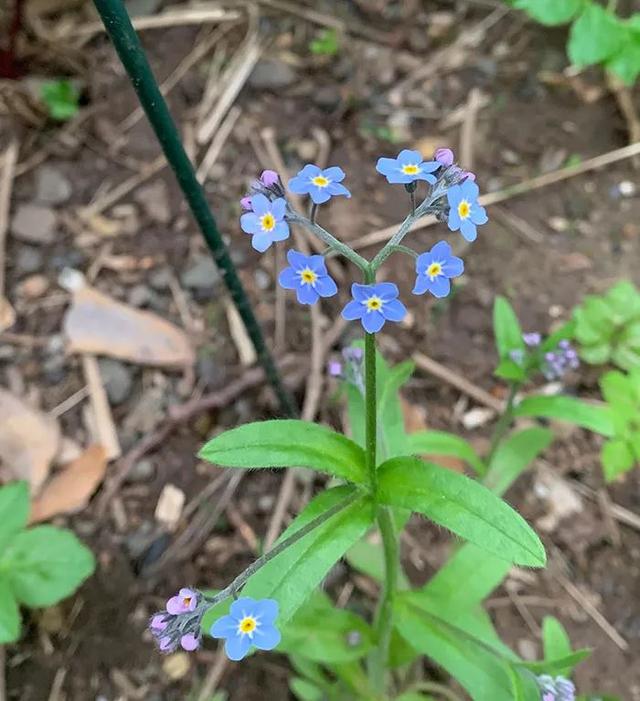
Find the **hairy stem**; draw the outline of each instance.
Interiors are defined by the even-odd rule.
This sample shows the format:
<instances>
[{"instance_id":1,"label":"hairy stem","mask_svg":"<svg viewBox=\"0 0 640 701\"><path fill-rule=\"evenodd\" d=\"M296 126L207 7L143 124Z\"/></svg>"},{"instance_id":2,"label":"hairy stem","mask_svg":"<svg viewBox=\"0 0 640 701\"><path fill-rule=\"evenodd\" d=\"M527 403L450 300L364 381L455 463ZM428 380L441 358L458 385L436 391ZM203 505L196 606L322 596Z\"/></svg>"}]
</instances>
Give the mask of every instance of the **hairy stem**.
<instances>
[{"instance_id":1,"label":"hairy stem","mask_svg":"<svg viewBox=\"0 0 640 701\"><path fill-rule=\"evenodd\" d=\"M224 589L214 596L204 596L211 607L232 596L236 595L249 578L269 562L321 525L356 501L361 495L358 491L332 507L314 519L274 547L267 553L253 562Z\"/></svg>"},{"instance_id":2,"label":"hairy stem","mask_svg":"<svg viewBox=\"0 0 640 701\"><path fill-rule=\"evenodd\" d=\"M517 392L520 386L516 381L511 384L505 408L496 425L492 437L490 447L486 460L487 465L490 465L491 461L494 456L499 445L510 425L513 419L514 411L514 404Z\"/></svg>"}]
</instances>

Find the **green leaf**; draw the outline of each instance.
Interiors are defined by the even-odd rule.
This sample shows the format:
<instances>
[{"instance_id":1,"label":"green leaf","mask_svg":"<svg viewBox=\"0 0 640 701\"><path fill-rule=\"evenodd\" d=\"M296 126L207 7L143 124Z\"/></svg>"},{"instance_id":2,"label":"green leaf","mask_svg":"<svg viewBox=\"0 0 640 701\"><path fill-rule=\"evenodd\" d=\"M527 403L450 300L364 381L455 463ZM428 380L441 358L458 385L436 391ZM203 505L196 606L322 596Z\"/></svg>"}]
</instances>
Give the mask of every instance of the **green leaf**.
<instances>
[{"instance_id":1,"label":"green leaf","mask_svg":"<svg viewBox=\"0 0 640 701\"><path fill-rule=\"evenodd\" d=\"M640 368L640 352L633 348L627 345L620 345L614 349L611 355L611 360L620 367L628 371L638 368Z\"/></svg>"},{"instance_id":2,"label":"green leaf","mask_svg":"<svg viewBox=\"0 0 640 701\"><path fill-rule=\"evenodd\" d=\"M511 564L505 560L494 557L475 545L468 543L457 549L449 559L418 592L423 598L437 603L442 608L447 607L450 611L475 608L501 583L511 568ZM460 586L460 582L465 582L465 587Z\"/></svg>"},{"instance_id":3,"label":"green leaf","mask_svg":"<svg viewBox=\"0 0 640 701\"><path fill-rule=\"evenodd\" d=\"M20 603L30 607L43 607L50 606L72 594L95 570L95 560L90 550L79 541L71 531L47 525L42 525L19 533L12 541L0 559L0 571L3 577L9 578L15 596Z\"/></svg>"},{"instance_id":4,"label":"green leaf","mask_svg":"<svg viewBox=\"0 0 640 701\"><path fill-rule=\"evenodd\" d=\"M378 413L382 442L382 454L386 459L407 453L407 436L404 426L404 419L399 394L401 387L406 383L413 373L415 366L413 362L408 361L394 366L388 373L383 385L379 401Z\"/></svg>"},{"instance_id":5,"label":"green leaf","mask_svg":"<svg viewBox=\"0 0 640 701\"><path fill-rule=\"evenodd\" d=\"M374 633L370 626L356 614L344 609L336 609L325 594L318 592L302 606L282 631L282 641L278 647L279 651L287 653L296 653L310 660L327 665L349 662L363 658L374 646Z\"/></svg>"},{"instance_id":6,"label":"green leaf","mask_svg":"<svg viewBox=\"0 0 640 701\"><path fill-rule=\"evenodd\" d=\"M480 476L486 472L486 467L469 443L459 436L443 431L430 430L418 432L408 436L408 451L413 455L448 456L457 457L467 462ZM437 462L437 458L433 457L433 461Z\"/></svg>"},{"instance_id":7,"label":"green leaf","mask_svg":"<svg viewBox=\"0 0 640 701\"><path fill-rule=\"evenodd\" d=\"M396 697L396 701L435 701L434 697L425 695L419 692L415 691L411 691L404 693L400 696Z\"/></svg>"},{"instance_id":8,"label":"green leaf","mask_svg":"<svg viewBox=\"0 0 640 701\"><path fill-rule=\"evenodd\" d=\"M537 535L519 514L485 487L467 477L411 457L403 457L389 460L379 468L378 498L381 503L413 510L426 516L436 523L448 529L500 558L518 564L536 567L544 566L546 559L544 548Z\"/></svg>"},{"instance_id":9,"label":"green leaf","mask_svg":"<svg viewBox=\"0 0 640 701\"><path fill-rule=\"evenodd\" d=\"M634 32L627 31L624 38L620 50L607 61L607 68L615 74L627 85L633 85L640 73L640 43L637 36Z\"/></svg>"},{"instance_id":10,"label":"green leaf","mask_svg":"<svg viewBox=\"0 0 640 701\"><path fill-rule=\"evenodd\" d=\"M588 345L583 345L580 349L579 354L581 359L588 364L599 365L607 363L612 353L612 346L608 343L598 343L600 344Z\"/></svg>"},{"instance_id":11,"label":"green leaf","mask_svg":"<svg viewBox=\"0 0 640 701\"><path fill-rule=\"evenodd\" d=\"M592 650L586 649L581 649L557 659L552 659L536 662L527 662L517 663L522 667L528 669L536 674L565 675L565 670L571 670L581 662L590 656Z\"/></svg>"},{"instance_id":12,"label":"green leaf","mask_svg":"<svg viewBox=\"0 0 640 701\"><path fill-rule=\"evenodd\" d=\"M0 553L11 540L15 534L22 530L26 527L28 521L30 504L28 487L26 482L20 481L6 485L0 488Z\"/></svg>"},{"instance_id":13,"label":"green leaf","mask_svg":"<svg viewBox=\"0 0 640 701\"><path fill-rule=\"evenodd\" d=\"M507 438L500 443L491 461L489 469L482 483L498 495L502 495L535 458L550 445L554 437L553 432L544 428L533 427L511 433Z\"/></svg>"},{"instance_id":14,"label":"green leaf","mask_svg":"<svg viewBox=\"0 0 640 701\"><path fill-rule=\"evenodd\" d=\"M280 608L279 621L282 626L290 619L324 577L328 571L343 555L373 524L373 505L366 496L362 496L274 558L249 579L242 594L257 599L272 598L278 601ZM342 486L325 491L313 499L282 535L278 542L285 539L314 519L356 493L354 487Z\"/></svg>"},{"instance_id":15,"label":"green leaf","mask_svg":"<svg viewBox=\"0 0 640 701\"><path fill-rule=\"evenodd\" d=\"M540 697L540 691L534 676L526 670L511 666L508 671L511 679L513 697L514 701L539 701Z\"/></svg>"},{"instance_id":16,"label":"green leaf","mask_svg":"<svg viewBox=\"0 0 640 701\"><path fill-rule=\"evenodd\" d=\"M11 586L5 575L0 580L0 644L15 642L18 638L20 634L20 615L17 602L11 588Z\"/></svg>"},{"instance_id":17,"label":"green leaf","mask_svg":"<svg viewBox=\"0 0 640 701\"><path fill-rule=\"evenodd\" d=\"M561 395L551 396L537 395L526 398L516 406L514 412L517 417L525 416L561 420L587 429L605 436L613 436L613 426L611 410L608 406L597 404L591 404L572 397Z\"/></svg>"},{"instance_id":18,"label":"green leaf","mask_svg":"<svg viewBox=\"0 0 640 701\"><path fill-rule=\"evenodd\" d=\"M61 121L65 121L75 116L79 110L78 104L79 96L78 90L72 82L67 79L46 81L42 84L40 94L42 100L48 109L50 116L54 119Z\"/></svg>"},{"instance_id":19,"label":"green leaf","mask_svg":"<svg viewBox=\"0 0 640 701\"><path fill-rule=\"evenodd\" d=\"M564 24L569 22L581 9L585 0L515 0L514 7L524 10L534 19L545 25L551 26Z\"/></svg>"},{"instance_id":20,"label":"green leaf","mask_svg":"<svg viewBox=\"0 0 640 701\"><path fill-rule=\"evenodd\" d=\"M432 659L458 680L475 701L513 701L511 681L506 663L484 646L455 627L415 606L408 597L402 596L398 598L394 613L397 631L415 648Z\"/></svg>"},{"instance_id":21,"label":"green leaf","mask_svg":"<svg viewBox=\"0 0 640 701\"><path fill-rule=\"evenodd\" d=\"M522 331L520 324L513 308L504 297L498 296L495 300L493 312L493 318L494 332L497 350L500 360L508 358L510 352L514 350L524 350L525 346L522 336Z\"/></svg>"},{"instance_id":22,"label":"green leaf","mask_svg":"<svg viewBox=\"0 0 640 701\"><path fill-rule=\"evenodd\" d=\"M316 686L311 682L305 679L298 677L292 677L289 682L290 689L297 699L301 701L324 701L326 697L322 689Z\"/></svg>"},{"instance_id":23,"label":"green leaf","mask_svg":"<svg viewBox=\"0 0 640 701\"><path fill-rule=\"evenodd\" d=\"M623 439L616 438L608 441L602 446L601 457L604 475L607 482L611 482L620 475L632 469L635 463L635 458L632 450L628 442Z\"/></svg>"},{"instance_id":24,"label":"green leaf","mask_svg":"<svg viewBox=\"0 0 640 701\"><path fill-rule=\"evenodd\" d=\"M337 31L332 28L330 29L325 29L318 34L317 38L311 41L309 45L310 50L313 54L327 56L333 56L337 54L339 49L339 43Z\"/></svg>"},{"instance_id":25,"label":"green leaf","mask_svg":"<svg viewBox=\"0 0 640 701\"><path fill-rule=\"evenodd\" d=\"M545 616L543 620L542 632L543 640L544 658L550 660L564 657L572 653L571 643L568 635L565 629L558 619L552 616ZM559 672L560 675L566 676L565 672Z\"/></svg>"},{"instance_id":26,"label":"green leaf","mask_svg":"<svg viewBox=\"0 0 640 701\"><path fill-rule=\"evenodd\" d=\"M592 1L585 5L584 9L576 21L571 26L568 48L569 59L577 66L584 66L601 62L615 55L620 50L623 39L623 28L617 17Z\"/></svg>"},{"instance_id":27,"label":"green leaf","mask_svg":"<svg viewBox=\"0 0 640 701\"><path fill-rule=\"evenodd\" d=\"M349 481L360 483L367 483L364 451L350 439L323 426L309 422L294 420L272 420L246 424L226 432L212 439L200 450L199 457L212 463L226 467L253 468L304 467L331 474Z\"/></svg>"},{"instance_id":28,"label":"green leaf","mask_svg":"<svg viewBox=\"0 0 640 701\"><path fill-rule=\"evenodd\" d=\"M353 545L346 554L345 557L350 566L378 582L383 582L385 574L384 552L381 543L371 543L364 538ZM404 573L401 569L398 575L398 586L401 588L409 588L409 583Z\"/></svg>"},{"instance_id":29,"label":"green leaf","mask_svg":"<svg viewBox=\"0 0 640 701\"><path fill-rule=\"evenodd\" d=\"M526 379L527 375L526 369L510 358L504 358L499 363L494 373L497 377L514 382L522 382Z\"/></svg>"}]
</instances>

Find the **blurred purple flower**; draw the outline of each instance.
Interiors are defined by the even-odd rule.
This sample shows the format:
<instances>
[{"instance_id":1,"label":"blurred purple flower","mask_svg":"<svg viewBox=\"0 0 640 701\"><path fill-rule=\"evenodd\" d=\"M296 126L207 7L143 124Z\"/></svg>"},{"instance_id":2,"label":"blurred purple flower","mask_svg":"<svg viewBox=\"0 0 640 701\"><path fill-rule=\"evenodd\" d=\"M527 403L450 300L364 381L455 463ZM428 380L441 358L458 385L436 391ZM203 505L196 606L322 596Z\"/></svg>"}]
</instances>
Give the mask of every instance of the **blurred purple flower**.
<instances>
[{"instance_id":1,"label":"blurred purple flower","mask_svg":"<svg viewBox=\"0 0 640 701\"><path fill-rule=\"evenodd\" d=\"M172 597L167 601L166 608L168 613L172 615L179 615L185 613L194 611L198 603L198 593L189 588L182 588L176 596Z\"/></svg>"},{"instance_id":2,"label":"blurred purple flower","mask_svg":"<svg viewBox=\"0 0 640 701\"><path fill-rule=\"evenodd\" d=\"M277 184L280 180L279 176L277 172L272 170L264 170L261 175L260 178L261 183L266 187L269 188Z\"/></svg>"}]
</instances>

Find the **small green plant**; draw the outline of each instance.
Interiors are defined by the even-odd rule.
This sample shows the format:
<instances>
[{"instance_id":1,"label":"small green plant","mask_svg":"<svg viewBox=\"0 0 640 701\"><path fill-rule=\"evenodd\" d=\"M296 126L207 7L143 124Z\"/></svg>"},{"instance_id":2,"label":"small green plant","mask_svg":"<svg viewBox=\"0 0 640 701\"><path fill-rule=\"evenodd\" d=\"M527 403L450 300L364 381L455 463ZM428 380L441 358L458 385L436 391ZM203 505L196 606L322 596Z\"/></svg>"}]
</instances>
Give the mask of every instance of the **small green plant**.
<instances>
[{"instance_id":1,"label":"small green plant","mask_svg":"<svg viewBox=\"0 0 640 701\"><path fill-rule=\"evenodd\" d=\"M608 482L630 470L640 459L640 368L636 368L627 374L617 371L611 371L603 375L600 380L601 389L611 411L613 435L603 444L601 456L605 477Z\"/></svg>"},{"instance_id":2,"label":"small green plant","mask_svg":"<svg viewBox=\"0 0 640 701\"><path fill-rule=\"evenodd\" d=\"M319 32L316 37L310 42L309 47L312 54L323 56L334 56L338 53L340 46L338 34L335 29L326 29Z\"/></svg>"},{"instance_id":3,"label":"small green plant","mask_svg":"<svg viewBox=\"0 0 640 701\"><path fill-rule=\"evenodd\" d=\"M0 643L11 643L19 638L21 627L19 605L34 608L51 606L73 593L87 577L93 573L95 566L93 555L69 530L43 525L27 528L30 504L27 486L25 482L16 482L0 488Z\"/></svg>"},{"instance_id":4,"label":"small green plant","mask_svg":"<svg viewBox=\"0 0 640 701\"><path fill-rule=\"evenodd\" d=\"M508 4L525 11L534 19L545 25L552 26L571 23L567 51L572 64L581 67L596 64L602 64L625 83L630 85L634 83L640 72L640 13L636 13L627 19L617 16L613 10L615 3L606 8L594 0L505 0Z\"/></svg>"},{"instance_id":5,"label":"small green plant","mask_svg":"<svg viewBox=\"0 0 640 701\"><path fill-rule=\"evenodd\" d=\"M575 326L574 337L578 341L580 357L586 362L592 364L604 364L610 362L627 371L640 367L640 293L630 281L622 281L613 286L603 295L587 296L581 304L574 311Z\"/></svg>"},{"instance_id":6,"label":"small green plant","mask_svg":"<svg viewBox=\"0 0 640 701\"><path fill-rule=\"evenodd\" d=\"M65 79L44 81L41 87L41 98L46 107L51 118L58 121L67 121L75 116L79 110L79 99L80 95L79 91L72 81Z\"/></svg>"}]
</instances>

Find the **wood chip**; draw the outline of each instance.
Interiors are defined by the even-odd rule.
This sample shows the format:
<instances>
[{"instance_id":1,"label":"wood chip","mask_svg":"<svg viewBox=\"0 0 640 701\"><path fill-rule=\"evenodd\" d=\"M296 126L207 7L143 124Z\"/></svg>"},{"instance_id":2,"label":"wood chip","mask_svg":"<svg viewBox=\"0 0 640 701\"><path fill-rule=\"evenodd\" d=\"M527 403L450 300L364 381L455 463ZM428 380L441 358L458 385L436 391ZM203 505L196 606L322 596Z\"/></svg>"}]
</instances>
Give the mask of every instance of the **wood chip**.
<instances>
[{"instance_id":1,"label":"wood chip","mask_svg":"<svg viewBox=\"0 0 640 701\"><path fill-rule=\"evenodd\" d=\"M225 309L229 326L230 334L238 352L241 364L246 367L255 364L257 356L254 346L250 339L240 315L232 301L228 298L225 305Z\"/></svg>"},{"instance_id":2,"label":"wood chip","mask_svg":"<svg viewBox=\"0 0 640 701\"><path fill-rule=\"evenodd\" d=\"M48 481L40 494L32 503L30 522L34 523L47 520L58 514L74 513L86 507L92 495L103 480L107 465L106 453L101 446L95 445L90 447L78 458L64 468Z\"/></svg>"},{"instance_id":3,"label":"wood chip","mask_svg":"<svg viewBox=\"0 0 640 701\"><path fill-rule=\"evenodd\" d=\"M170 531L174 531L177 526L181 516L185 501L185 493L175 485L167 484L163 489L158 500L155 512L155 519Z\"/></svg>"}]
</instances>

